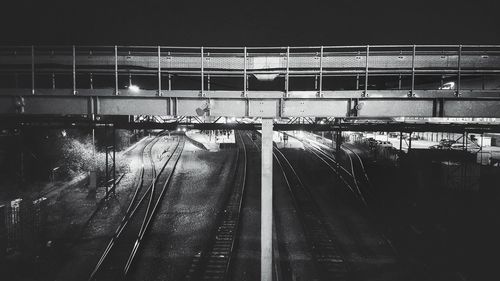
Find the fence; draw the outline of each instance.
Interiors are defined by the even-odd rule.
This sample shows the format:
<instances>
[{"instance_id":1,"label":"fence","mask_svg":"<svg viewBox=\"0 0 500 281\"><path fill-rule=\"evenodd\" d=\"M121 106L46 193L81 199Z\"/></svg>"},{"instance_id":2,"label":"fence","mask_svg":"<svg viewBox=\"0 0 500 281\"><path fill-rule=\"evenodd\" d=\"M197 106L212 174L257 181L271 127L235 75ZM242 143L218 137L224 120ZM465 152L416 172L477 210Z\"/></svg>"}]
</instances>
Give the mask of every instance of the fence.
<instances>
[{"instance_id":1,"label":"fence","mask_svg":"<svg viewBox=\"0 0 500 281\"><path fill-rule=\"evenodd\" d=\"M184 89L183 81L176 81L182 76L188 76L195 80L195 90L210 91L219 85L223 89L232 88L244 91L256 90L249 81L254 76L258 80L277 80L281 90L287 92L295 90L315 90L319 92L330 90L366 90L380 89L382 84L411 93L420 89L437 89L455 91L475 89L496 89L495 80L499 78L500 46L476 45L385 45L367 46L315 46L293 47L184 47L162 46L0 46L0 74L5 88L27 88L34 94L43 94L45 89L65 89L67 94L85 94L94 89L108 89L99 93L115 95L129 91L134 92L136 88L127 88L133 84L150 91L154 95L162 95L162 91L172 90L172 84L178 89ZM309 78L306 83L302 83L303 78Z\"/></svg>"},{"instance_id":2,"label":"fence","mask_svg":"<svg viewBox=\"0 0 500 281\"><path fill-rule=\"evenodd\" d=\"M0 255L4 255L8 251L18 250L24 252L28 252L35 251L37 247L44 241L45 231L45 226L47 218L47 201L45 197L42 197L33 201L20 199L16 199L5 205L0 205Z\"/></svg>"}]
</instances>

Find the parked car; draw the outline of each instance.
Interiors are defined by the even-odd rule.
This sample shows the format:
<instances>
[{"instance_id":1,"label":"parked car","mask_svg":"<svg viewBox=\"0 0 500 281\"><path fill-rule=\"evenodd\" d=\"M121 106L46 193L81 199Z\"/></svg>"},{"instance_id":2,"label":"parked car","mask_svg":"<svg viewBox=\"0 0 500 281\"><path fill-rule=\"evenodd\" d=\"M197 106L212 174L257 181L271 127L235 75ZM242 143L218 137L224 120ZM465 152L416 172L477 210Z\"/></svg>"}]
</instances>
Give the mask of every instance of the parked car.
<instances>
[{"instance_id":1,"label":"parked car","mask_svg":"<svg viewBox=\"0 0 500 281\"><path fill-rule=\"evenodd\" d=\"M440 146L442 146L442 148L451 148L452 145L456 143L456 141L455 140L445 139L441 139L439 143Z\"/></svg>"},{"instance_id":2,"label":"parked car","mask_svg":"<svg viewBox=\"0 0 500 281\"><path fill-rule=\"evenodd\" d=\"M418 135L412 134L411 136L411 140L417 140L419 139ZM403 139L409 140L410 139L410 135L408 134L404 134L403 137Z\"/></svg>"},{"instance_id":3,"label":"parked car","mask_svg":"<svg viewBox=\"0 0 500 281\"><path fill-rule=\"evenodd\" d=\"M453 150L463 150L467 149L467 151L476 151L480 149L480 148L477 144L473 143L467 143L466 147L463 143L454 143L456 144L452 144L450 148Z\"/></svg>"},{"instance_id":4,"label":"parked car","mask_svg":"<svg viewBox=\"0 0 500 281\"><path fill-rule=\"evenodd\" d=\"M378 145L382 147L392 147L392 143L389 141L377 141L379 142Z\"/></svg>"},{"instance_id":5,"label":"parked car","mask_svg":"<svg viewBox=\"0 0 500 281\"><path fill-rule=\"evenodd\" d=\"M429 146L429 149L444 149L444 147L442 145L439 144L435 145Z\"/></svg>"}]
</instances>

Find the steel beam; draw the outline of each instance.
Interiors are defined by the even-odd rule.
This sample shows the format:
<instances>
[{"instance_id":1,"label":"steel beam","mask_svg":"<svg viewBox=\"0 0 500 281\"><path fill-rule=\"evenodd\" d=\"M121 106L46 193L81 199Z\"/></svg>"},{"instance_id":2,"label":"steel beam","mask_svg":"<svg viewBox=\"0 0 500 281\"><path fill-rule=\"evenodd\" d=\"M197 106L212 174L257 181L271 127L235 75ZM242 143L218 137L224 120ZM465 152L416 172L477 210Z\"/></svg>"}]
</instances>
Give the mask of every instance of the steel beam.
<instances>
[{"instance_id":1,"label":"steel beam","mask_svg":"<svg viewBox=\"0 0 500 281\"><path fill-rule=\"evenodd\" d=\"M261 160L261 281L272 281L272 265L273 261L272 244L273 206L273 189L272 185L273 181L273 119L263 118L262 123Z\"/></svg>"},{"instance_id":2,"label":"steel beam","mask_svg":"<svg viewBox=\"0 0 500 281\"><path fill-rule=\"evenodd\" d=\"M28 90L11 90L9 95L3 95L0 90L0 115L10 114L31 115L85 115L89 114L106 115L147 115L170 116L211 116L287 118L300 117L347 117L351 116L372 118L391 117L489 117L496 118L500 117L500 92L477 92L474 96L472 93L461 97L449 97L454 94L450 91L428 92L416 92L416 97L407 98L405 91L370 91L370 98L352 98L357 92L340 91L336 96L334 92L324 93L323 98L311 96L308 91L301 94L294 92L287 98L282 97L283 92L249 92L246 98L241 96L241 92L207 92L205 97L193 96L191 91L181 91L156 97L157 91L144 91L149 95L139 96L128 94L125 90L121 96L113 96L113 90L86 90L78 90L78 95L71 95L71 89L66 90L37 90L37 95L30 95ZM351 99L356 99L357 104L351 105Z\"/></svg>"}]
</instances>

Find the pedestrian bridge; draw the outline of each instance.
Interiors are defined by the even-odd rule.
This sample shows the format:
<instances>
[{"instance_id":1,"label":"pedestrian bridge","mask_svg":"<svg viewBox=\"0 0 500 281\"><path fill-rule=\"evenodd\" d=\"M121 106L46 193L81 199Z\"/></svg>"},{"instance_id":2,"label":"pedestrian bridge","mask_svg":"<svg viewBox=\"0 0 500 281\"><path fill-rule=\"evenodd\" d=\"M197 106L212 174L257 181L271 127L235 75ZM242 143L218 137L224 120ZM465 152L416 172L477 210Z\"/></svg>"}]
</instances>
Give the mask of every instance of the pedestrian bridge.
<instances>
[{"instance_id":1,"label":"pedestrian bridge","mask_svg":"<svg viewBox=\"0 0 500 281\"><path fill-rule=\"evenodd\" d=\"M500 46L444 45L431 45L385 46L372 46L263 47L187 47L145 46L0 46L0 114L12 116L23 115L123 115L260 117L267 118L326 117L367 117L371 118L394 117L500 117Z\"/></svg>"}]
</instances>

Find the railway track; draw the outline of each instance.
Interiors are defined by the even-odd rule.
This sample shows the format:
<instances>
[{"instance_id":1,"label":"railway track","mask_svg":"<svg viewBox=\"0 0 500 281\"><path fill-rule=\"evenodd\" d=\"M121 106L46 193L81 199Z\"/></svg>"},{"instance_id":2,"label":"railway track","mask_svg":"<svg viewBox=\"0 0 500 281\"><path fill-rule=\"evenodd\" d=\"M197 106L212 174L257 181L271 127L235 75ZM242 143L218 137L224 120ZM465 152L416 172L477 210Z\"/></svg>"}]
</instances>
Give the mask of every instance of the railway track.
<instances>
[{"instance_id":1,"label":"railway track","mask_svg":"<svg viewBox=\"0 0 500 281\"><path fill-rule=\"evenodd\" d=\"M83 225L79 233L80 234L76 236L74 244L79 239L84 236L85 231L86 231L88 226L91 224L95 217L101 209L104 204L109 198L109 193L103 197L97 204L95 209ZM144 163L144 154L148 146L150 150L151 149L159 140L158 136L147 141L146 145L143 146L139 153L141 156L141 162ZM145 169L143 164L138 176L134 179L135 187L136 192L142 184L144 172ZM117 187L121 180L125 175L125 173L119 176L116 182ZM149 150L150 151L147 152L149 156L152 152Z\"/></svg>"},{"instance_id":2,"label":"railway track","mask_svg":"<svg viewBox=\"0 0 500 281\"><path fill-rule=\"evenodd\" d=\"M149 148L145 149L147 152L142 154L142 166L135 192L132 199L122 220L90 275L88 280L120 280L124 279L130 270L136 258L149 226L154 218L158 206L163 198L180 157L184 146L185 138L178 138L177 142L169 147L169 151L165 159L160 159L158 168L153 157L153 148L160 137L159 135L154 142L148 143ZM168 174L164 172L169 165L171 170ZM145 163L144 158L144 154L150 159Z\"/></svg>"},{"instance_id":3,"label":"railway track","mask_svg":"<svg viewBox=\"0 0 500 281\"><path fill-rule=\"evenodd\" d=\"M371 184L369 180L362 161L358 154L351 149L347 147L342 146L342 149L347 157L348 163L346 164L347 168L341 163L341 159L336 159L334 155L324 151L317 146L307 141L288 134L289 136L298 140L303 144L305 149L311 153L328 166L330 170L334 172L343 182L346 187L367 207L366 195L370 193L370 188ZM362 177L359 177L361 173Z\"/></svg>"},{"instance_id":4,"label":"railway track","mask_svg":"<svg viewBox=\"0 0 500 281\"><path fill-rule=\"evenodd\" d=\"M318 276L323 280L349 280L352 278L351 267L340 246L335 235L331 231L327 224L326 220L309 191L302 181L289 161L283 153L275 146L273 152L274 157L282 173L290 193L294 207L298 210L297 214L301 225L314 258L314 262L318 269Z\"/></svg>"},{"instance_id":5,"label":"railway track","mask_svg":"<svg viewBox=\"0 0 500 281\"><path fill-rule=\"evenodd\" d=\"M236 157L237 167L233 178L231 191L224 205L224 210L220 212L216 220L216 226L206 247L198 254L193 259L188 272L185 277L185 280L228 280L230 275L231 266L238 239L239 224L242 211L243 198L245 193L247 166L247 149L240 132L236 132L240 141L237 141L238 147Z\"/></svg>"},{"instance_id":6,"label":"railway track","mask_svg":"<svg viewBox=\"0 0 500 281\"><path fill-rule=\"evenodd\" d=\"M330 170L339 176L339 177L350 190L352 194L357 195L357 198L361 200L368 211L366 215L370 217L372 221L379 220L372 215L371 209L367 202L366 198L371 195L372 185L367 173L361 157L354 150L348 146L343 144L341 148L349 161L350 171L340 165L335 156L317 147L297 138L298 140L302 142L307 150L318 158L328 166ZM353 230L352 222L347 218L341 216L340 218L346 230L350 233L350 237L356 242L357 251L365 258L374 256L373 250L365 246L365 244L359 236L360 235ZM382 238L390 247L394 254L398 256L398 252L392 243L381 230L378 230L379 234ZM343 177L340 172L343 172L347 178ZM346 180L350 180L351 185L350 187ZM333 196L334 200L338 200L337 196Z\"/></svg>"}]
</instances>

